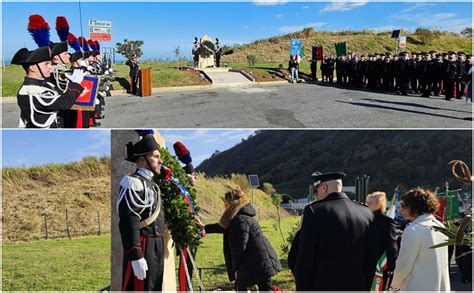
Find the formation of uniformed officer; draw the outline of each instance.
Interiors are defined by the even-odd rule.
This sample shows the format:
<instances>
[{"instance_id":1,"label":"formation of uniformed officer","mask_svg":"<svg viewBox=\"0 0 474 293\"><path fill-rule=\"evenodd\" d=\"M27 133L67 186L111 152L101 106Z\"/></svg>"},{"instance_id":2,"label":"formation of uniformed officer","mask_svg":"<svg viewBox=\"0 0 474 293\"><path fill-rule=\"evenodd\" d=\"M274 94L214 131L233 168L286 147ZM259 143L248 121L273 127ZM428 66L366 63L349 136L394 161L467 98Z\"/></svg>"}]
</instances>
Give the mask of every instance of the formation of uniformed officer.
<instances>
[{"instance_id":1,"label":"formation of uniformed officer","mask_svg":"<svg viewBox=\"0 0 474 293\"><path fill-rule=\"evenodd\" d=\"M146 134L141 140L134 144L129 142L126 148L126 160L135 163L137 168L133 174L124 176L120 184L119 194L116 207L119 215L119 227L123 248L123 267L122 290L127 291L162 291L164 264L164 245L163 238L165 231L164 211L162 204L160 190L152 178L160 173L161 165L159 146L152 134Z\"/></svg>"},{"instance_id":2,"label":"formation of uniformed officer","mask_svg":"<svg viewBox=\"0 0 474 293\"><path fill-rule=\"evenodd\" d=\"M468 73L472 65L473 59L471 55L467 55L463 52L436 53L435 51L428 52L402 52L396 56L389 53L381 54L370 54L367 59L365 55L358 56L354 54L336 57L332 56L325 57L320 67L323 82L333 83L333 72L335 71L337 84L344 86L351 86L386 92L394 92L401 95L418 94L425 97L445 95L446 100L461 99L464 94L468 78Z\"/></svg>"},{"instance_id":3,"label":"formation of uniformed officer","mask_svg":"<svg viewBox=\"0 0 474 293\"><path fill-rule=\"evenodd\" d=\"M324 291L329 290L346 291L369 291L373 277L369 264L373 263L373 254L369 245L373 239L373 230L372 223L374 218L373 214L367 206L352 201L342 190L342 181L345 177L344 173L324 173L314 172L312 176L314 183L314 191L317 196L317 200L306 207L304 211L302 226L299 234L294 263L294 272L296 283L296 291ZM346 273L346 268L350 268L350 272Z\"/></svg>"},{"instance_id":4,"label":"formation of uniformed officer","mask_svg":"<svg viewBox=\"0 0 474 293\"><path fill-rule=\"evenodd\" d=\"M19 49L13 57L11 63L17 65L21 65L26 73L25 79L18 92L17 97L17 102L20 108L20 120L19 127L36 128L57 128L62 127L62 120L60 117L60 111L70 109L76 100L84 90L81 84L85 74L81 69L75 70L60 77L61 81L51 77L52 71L52 60L57 64L61 63L65 64L68 62L65 50L67 51L67 46L64 42L56 43L51 43L49 37L49 26L42 16L38 15L33 15L29 16L28 30L39 48L31 51L26 48Z\"/></svg>"},{"instance_id":5,"label":"formation of uniformed officer","mask_svg":"<svg viewBox=\"0 0 474 293\"><path fill-rule=\"evenodd\" d=\"M56 29L60 42L50 42L50 26L41 15L34 14L29 16L28 29L39 49L30 51L26 48L20 49L13 57L11 63L22 66L26 73L25 81L18 91L17 101L21 111L20 116L20 127L43 128L86 128L100 125L94 121L102 117L101 112L105 103L101 94L97 102L96 113L87 111L72 110L75 101L85 91L81 84L85 75L101 75L100 46L98 41L89 40L89 43L94 44L92 52L88 46L87 41L82 37L76 39L74 35L69 32L69 25L65 17L59 15L56 19ZM68 44L77 51L73 54L68 53Z\"/></svg>"}]
</instances>

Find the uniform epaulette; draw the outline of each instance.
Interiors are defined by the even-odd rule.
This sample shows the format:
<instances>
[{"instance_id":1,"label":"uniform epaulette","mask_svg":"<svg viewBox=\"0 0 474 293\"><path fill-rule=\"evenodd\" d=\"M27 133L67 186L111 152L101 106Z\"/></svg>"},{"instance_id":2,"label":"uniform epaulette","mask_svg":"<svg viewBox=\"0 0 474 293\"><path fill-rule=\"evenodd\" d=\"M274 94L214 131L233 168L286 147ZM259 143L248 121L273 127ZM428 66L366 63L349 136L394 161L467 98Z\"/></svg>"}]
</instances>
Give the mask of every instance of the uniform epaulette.
<instances>
[{"instance_id":1,"label":"uniform epaulette","mask_svg":"<svg viewBox=\"0 0 474 293\"><path fill-rule=\"evenodd\" d=\"M126 189L130 189L135 191L138 192L143 191L144 186L143 185L142 181L140 179L127 175L128 176L124 176L120 183L120 186Z\"/></svg>"}]
</instances>

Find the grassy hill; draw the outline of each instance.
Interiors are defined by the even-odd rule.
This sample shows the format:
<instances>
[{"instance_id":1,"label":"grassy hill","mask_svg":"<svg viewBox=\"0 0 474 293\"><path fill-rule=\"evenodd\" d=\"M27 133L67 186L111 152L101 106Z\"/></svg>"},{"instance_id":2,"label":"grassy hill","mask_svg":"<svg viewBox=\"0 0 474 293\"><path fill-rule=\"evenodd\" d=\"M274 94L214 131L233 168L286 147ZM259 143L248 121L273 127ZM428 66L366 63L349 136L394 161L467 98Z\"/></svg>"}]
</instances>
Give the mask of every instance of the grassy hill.
<instances>
[{"instance_id":1,"label":"grassy hill","mask_svg":"<svg viewBox=\"0 0 474 293\"><path fill-rule=\"evenodd\" d=\"M204 222L209 223L218 221L224 210L224 206L221 198L228 190L227 186L237 187L240 186L249 197L252 198L252 190L248 188L248 184L244 175L238 175L234 174L232 178L225 178L220 176L216 176L211 178L206 178L204 174L199 174L196 186L195 186L197 193L197 201L201 209L201 212ZM277 211L272 202L271 198L260 189L253 189L254 206L257 208L257 216L259 220L274 219L277 217ZM282 216L284 217L289 216L285 211L281 211Z\"/></svg>"},{"instance_id":2,"label":"grassy hill","mask_svg":"<svg viewBox=\"0 0 474 293\"><path fill-rule=\"evenodd\" d=\"M257 81L282 81L286 72L289 50L289 43L292 38L302 38L306 61L311 58L311 46L316 45L323 45L325 54L335 54L334 44L338 42L347 42L348 51L360 54L375 53L394 51L394 40L390 38L391 32L384 32L376 33L368 30L360 31L342 31L338 32L322 31L315 31L311 28L307 28L302 31L255 41L251 43L232 47L234 54L222 56L222 64L226 63L229 67L243 69L251 73ZM153 87L188 86L193 85L206 85L210 83L194 71L176 70L176 62L151 60L142 62L142 68L152 67L152 83ZM423 37L414 33L407 34L407 51L427 51L431 50L442 51L463 51L467 53L472 53L472 37L465 37L452 33L435 31L432 40L423 42ZM2 97L8 97L15 96L23 80L24 72L20 66L8 65L3 72L2 85ZM114 89L121 90L129 87L128 66L120 63L113 66L117 80L114 84ZM255 55L256 63L254 67L250 67L247 62L247 55ZM301 72L309 72L309 62L301 62L300 68ZM183 60L178 65L185 66L187 62ZM283 71L278 67L283 64Z\"/></svg>"},{"instance_id":3,"label":"grassy hill","mask_svg":"<svg viewBox=\"0 0 474 293\"><path fill-rule=\"evenodd\" d=\"M343 31L339 32L321 31L314 31L311 27L297 32L255 41L249 44L240 45L233 47L234 53L230 55L223 56L221 61L229 63L247 63L247 55L255 55L258 63L283 63L284 67L286 68L289 55L290 39L297 38L302 39L304 52L307 60L311 59L311 50L313 45L321 45L324 49L324 54L335 54L335 49L334 44L340 42L346 42L348 51L358 54L381 53L388 51L394 52L395 48L394 40L391 37L391 32L384 32L376 33L368 30L360 31ZM452 33L435 31L432 39L428 42L422 42L423 36L412 33L404 33L407 37L407 51L424 51L435 50L439 52L456 51L463 51L467 53L472 53L472 37L465 37Z\"/></svg>"},{"instance_id":4,"label":"grassy hill","mask_svg":"<svg viewBox=\"0 0 474 293\"><path fill-rule=\"evenodd\" d=\"M66 208L68 212L68 220L71 237L75 237L83 235L96 235L99 231L99 217L101 233L110 233L110 161L108 157L99 158L88 157L81 161L64 164L51 164L26 168L6 168L2 169L3 183L3 243L41 239L45 237L44 215L47 215L48 238L60 238L67 237L66 228Z\"/></svg>"},{"instance_id":5,"label":"grassy hill","mask_svg":"<svg viewBox=\"0 0 474 293\"><path fill-rule=\"evenodd\" d=\"M468 131L441 131L433 130L429 131L377 130L368 131L322 130L315 131L301 130L266 130L259 131L241 143L228 150L219 153L204 161L197 167L198 171L214 176L234 173L259 175L260 181L272 183L279 193L287 193L294 196L301 197L308 194L308 187L311 182L310 175L315 171L327 172L334 171L343 171L347 174L346 185L354 185L356 177L366 174L370 176L370 190L383 190L391 195L396 186L400 185L401 190L418 186L433 188L444 186L447 179L451 190L463 186L454 180L447 165L449 161L456 159L464 160L468 166L472 166L472 133Z\"/></svg>"},{"instance_id":6,"label":"grassy hill","mask_svg":"<svg viewBox=\"0 0 474 293\"><path fill-rule=\"evenodd\" d=\"M149 61L141 64L142 68L152 67L152 83L153 87L168 87L188 85L205 85L210 83L204 78L203 78L197 73L193 71L176 70L176 62L169 62ZM12 65L8 65L3 72L2 83L2 96L7 97L16 96L17 92L23 81L25 73L21 66ZM114 90L124 90L130 87L129 67L123 64L114 64L113 68L115 72L114 77L118 80L113 83ZM185 66L182 61L180 66Z\"/></svg>"}]
</instances>

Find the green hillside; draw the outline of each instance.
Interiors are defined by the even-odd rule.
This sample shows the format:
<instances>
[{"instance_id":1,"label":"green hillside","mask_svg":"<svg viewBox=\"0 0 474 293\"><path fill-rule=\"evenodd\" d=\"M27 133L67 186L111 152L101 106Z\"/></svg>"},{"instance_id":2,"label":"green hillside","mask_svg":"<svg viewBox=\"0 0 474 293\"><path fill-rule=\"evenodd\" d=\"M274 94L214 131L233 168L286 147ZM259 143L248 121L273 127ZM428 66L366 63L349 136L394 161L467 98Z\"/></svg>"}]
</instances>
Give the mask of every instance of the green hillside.
<instances>
[{"instance_id":1,"label":"green hillside","mask_svg":"<svg viewBox=\"0 0 474 293\"><path fill-rule=\"evenodd\" d=\"M283 63L285 67L289 57L290 39L297 38L302 40L305 56L308 61L311 57L311 48L315 45L323 46L324 54L335 54L335 49L334 44L340 42L346 42L348 51L358 54L379 53L383 53L388 51L395 52L395 46L394 41L391 37L391 32L382 32L376 33L369 30L359 31L342 31L338 32L322 31L315 31L311 27L298 32L273 37L266 39L257 40L249 44L240 45L233 47L234 53L230 55L223 56L221 61L229 63L247 63L247 55L255 55L258 63ZM434 50L439 52L456 51L463 51L467 53L472 53L472 36L466 37L453 33L434 31L431 40L423 42L423 35L411 34L404 33L407 37L407 51L425 51Z\"/></svg>"}]
</instances>

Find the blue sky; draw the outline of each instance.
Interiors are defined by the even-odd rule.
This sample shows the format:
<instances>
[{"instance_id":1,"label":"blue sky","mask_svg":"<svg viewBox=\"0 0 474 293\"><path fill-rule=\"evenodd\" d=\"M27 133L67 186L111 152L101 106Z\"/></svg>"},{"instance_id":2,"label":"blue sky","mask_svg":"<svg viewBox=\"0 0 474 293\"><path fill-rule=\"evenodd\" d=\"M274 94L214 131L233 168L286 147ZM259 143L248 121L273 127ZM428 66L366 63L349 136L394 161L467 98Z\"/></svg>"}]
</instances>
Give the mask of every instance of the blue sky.
<instances>
[{"instance_id":1,"label":"blue sky","mask_svg":"<svg viewBox=\"0 0 474 293\"><path fill-rule=\"evenodd\" d=\"M110 156L110 131L106 130L35 130L2 130L2 161L3 167L29 167L35 165L43 165L49 163L62 163L80 160L86 156Z\"/></svg>"},{"instance_id":2,"label":"blue sky","mask_svg":"<svg viewBox=\"0 0 474 293\"><path fill-rule=\"evenodd\" d=\"M110 156L110 131L106 130L50 130L46 131L30 130L2 130L2 161L3 167L15 167L39 165L50 163L62 163L80 160L86 156ZM174 155L173 145L176 141L180 141L190 150L195 168L205 159L210 157L216 150L223 151L236 145L256 131L252 129L206 130L207 129L183 130L158 130L164 138L168 149Z\"/></svg>"},{"instance_id":3,"label":"blue sky","mask_svg":"<svg viewBox=\"0 0 474 293\"><path fill-rule=\"evenodd\" d=\"M353 2L292 2L276 0L261 0L271 2L261 3L257 1L250 2L200 3L175 3L147 2L143 3L117 2L98 3L94 2L81 2L82 20L82 29L87 38L87 19L112 20L113 42L105 43L101 46L113 46L124 38L144 40L144 58L173 59L176 46L181 47L181 56L189 58L194 37L200 37L205 34L220 38L222 44L228 45L246 43L259 39L296 31L310 26L318 30L360 30L366 28L377 30L391 30L397 28L414 30L418 27L434 28L457 32L472 24L471 2L410 2L406 3L392 2L371 2L360 0ZM71 26L71 32L78 36L81 34L80 26L79 2L17 3L2 3L3 37L3 56L7 62L18 49L24 46L31 48L36 47L26 29L29 14L42 14L52 27L51 36L53 41L58 39L54 27L56 15L66 16Z\"/></svg>"},{"instance_id":4,"label":"blue sky","mask_svg":"<svg viewBox=\"0 0 474 293\"><path fill-rule=\"evenodd\" d=\"M194 166L196 167L205 159L210 157L216 150L223 151L228 149L240 143L242 140L255 132L255 130L250 129L238 130L240 129L218 130L212 130L200 129L198 130L159 130L160 134L164 137L167 147L173 155L174 154L173 145L176 141L181 141L190 151Z\"/></svg>"}]
</instances>

